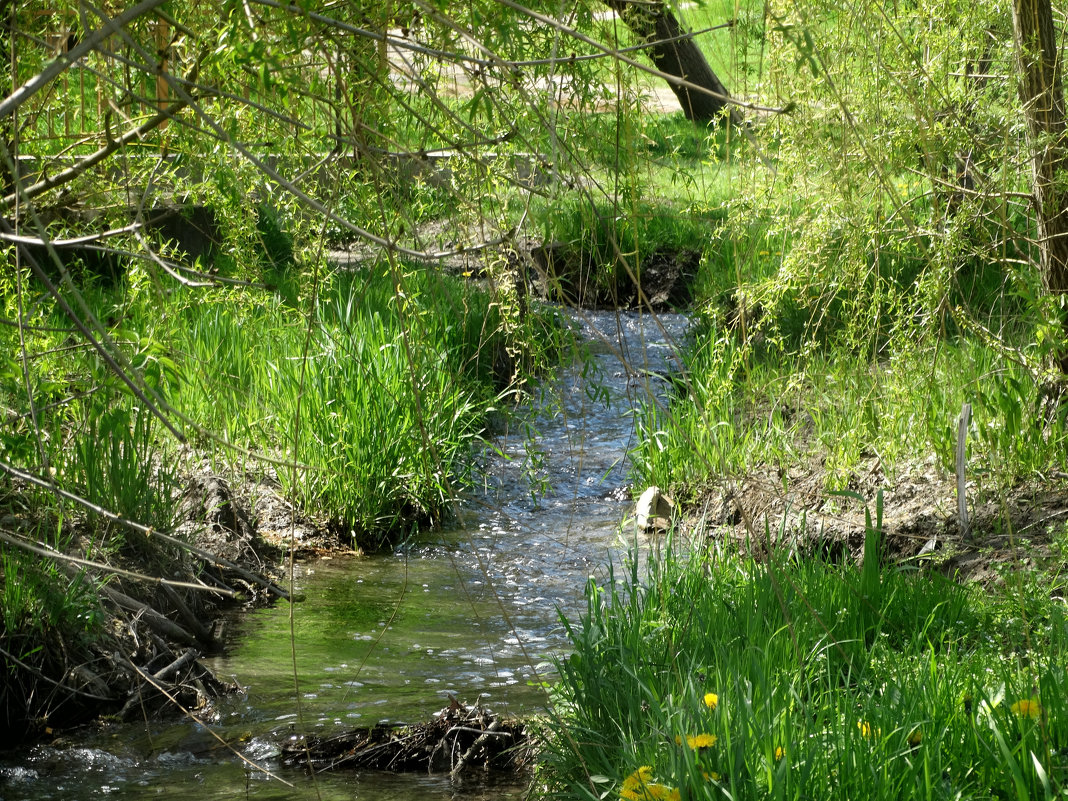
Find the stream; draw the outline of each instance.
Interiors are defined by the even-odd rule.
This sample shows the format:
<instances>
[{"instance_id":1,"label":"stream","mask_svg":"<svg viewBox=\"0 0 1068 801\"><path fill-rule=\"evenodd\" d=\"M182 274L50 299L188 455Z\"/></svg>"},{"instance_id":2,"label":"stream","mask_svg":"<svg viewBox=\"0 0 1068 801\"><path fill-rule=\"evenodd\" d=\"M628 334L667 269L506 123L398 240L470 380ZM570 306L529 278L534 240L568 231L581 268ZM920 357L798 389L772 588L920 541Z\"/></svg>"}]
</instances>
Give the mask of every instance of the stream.
<instances>
[{"instance_id":1,"label":"stream","mask_svg":"<svg viewBox=\"0 0 1068 801\"><path fill-rule=\"evenodd\" d=\"M486 454L480 489L465 496L458 526L383 556L335 558L301 565L295 581L306 600L237 614L230 620L227 653L204 661L222 678L238 682L244 690L220 701L216 716L204 724L186 719L82 729L51 743L0 754L0 801L98 798L297 799L521 798L526 788L513 778L451 782L447 776L338 771L312 777L277 763L278 743L294 732L332 733L380 722L425 721L455 698L469 706L479 703L510 717L537 715L547 705L542 683L553 678L552 658L566 653L567 641L560 615L576 621L585 607L583 588L591 575L604 579L609 562L619 563L628 547L619 523L632 512L626 456L634 437L633 409L667 387L661 374L672 369L688 323L684 316L586 311L571 315L594 359L572 365L529 407L529 431L500 432Z\"/></svg>"}]
</instances>

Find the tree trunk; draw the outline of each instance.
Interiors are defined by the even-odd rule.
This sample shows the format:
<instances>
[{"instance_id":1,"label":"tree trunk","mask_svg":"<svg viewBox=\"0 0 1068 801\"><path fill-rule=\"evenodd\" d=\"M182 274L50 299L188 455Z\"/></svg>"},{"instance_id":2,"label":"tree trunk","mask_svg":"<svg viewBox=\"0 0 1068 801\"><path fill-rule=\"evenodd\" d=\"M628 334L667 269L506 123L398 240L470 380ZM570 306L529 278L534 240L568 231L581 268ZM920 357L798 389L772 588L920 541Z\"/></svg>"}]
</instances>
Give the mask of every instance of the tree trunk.
<instances>
[{"instance_id":1,"label":"tree trunk","mask_svg":"<svg viewBox=\"0 0 1068 801\"><path fill-rule=\"evenodd\" d=\"M701 89L669 83L677 97L687 118L696 121L712 121L726 110L732 122L741 122L736 106L729 104L729 93L709 65L693 37L689 36L662 0L605 0L606 5L618 14L635 35L650 45L648 52L657 69L668 75L683 79Z\"/></svg>"},{"instance_id":2,"label":"tree trunk","mask_svg":"<svg viewBox=\"0 0 1068 801\"><path fill-rule=\"evenodd\" d=\"M1068 294L1068 143L1065 139L1066 128L1065 101L1050 0L1013 0L1013 21L1019 73L1019 90L1028 132L1028 144L1031 151L1033 201L1036 213L1040 263L1046 288L1053 296ZM1063 347L1054 357L1063 377L1068 375L1068 353ZM1061 328L1068 339L1068 312L1058 303Z\"/></svg>"},{"instance_id":3,"label":"tree trunk","mask_svg":"<svg viewBox=\"0 0 1068 801\"><path fill-rule=\"evenodd\" d=\"M0 0L0 97L8 97L17 83L14 74L14 61L10 53L13 40L15 5L14 0ZM13 160L17 155L17 149L15 145L13 114L0 118L0 138L3 142L7 158L0 152L0 196L7 196L15 191L14 177L9 166L9 158Z\"/></svg>"}]
</instances>

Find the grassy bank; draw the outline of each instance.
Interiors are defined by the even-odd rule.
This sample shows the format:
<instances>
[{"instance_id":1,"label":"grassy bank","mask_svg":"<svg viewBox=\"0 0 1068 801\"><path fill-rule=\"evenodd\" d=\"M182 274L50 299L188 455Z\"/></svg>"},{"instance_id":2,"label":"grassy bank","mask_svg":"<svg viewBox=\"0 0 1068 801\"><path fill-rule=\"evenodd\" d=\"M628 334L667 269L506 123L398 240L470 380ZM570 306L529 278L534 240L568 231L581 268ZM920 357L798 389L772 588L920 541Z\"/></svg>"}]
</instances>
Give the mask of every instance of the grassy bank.
<instances>
[{"instance_id":1,"label":"grassy bank","mask_svg":"<svg viewBox=\"0 0 1068 801\"><path fill-rule=\"evenodd\" d=\"M298 303L264 288L186 287L132 267L118 285L69 290L67 297L96 328L100 350L73 336L67 319L26 274L4 285L8 311L24 325L0 328L3 345L21 356L0 379L0 400L10 423L0 430L0 458L7 467L0 481L0 561L0 642L14 672L0 690L0 713L12 738L120 708L125 690L107 687L119 668L94 654L117 650L136 665L143 655L121 636L139 606L165 638L174 635L165 618L206 651L218 647L210 631L199 629L221 602L203 582L230 592L235 574L195 555L202 535L215 537L208 550L235 544L249 558L256 534L236 521L245 511L245 483L272 485L299 513L321 521L348 547L387 549L450 517L454 499L470 478L477 442L495 410L503 415L535 373L550 366L564 338L552 315L438 270L396 265L348 272L322 270ZM206 477L222 476L235 493L214 498L190 498ZM60 692L48 690L76 665L92 664L93 685L81 675ZM177 588L160 588L158 575L187 583Z\"/></svg>"},{"instance_id":2,"label":"grassy bank","mask_svg":"<svg viewBox=\"0 0 1068 801\"><path fill-rule=\"evenodd\" d=\"M588 587L589 611L570 631L575 653L563 661L555 699L564 726L551 739L540 778L544 792L554 798L843 798L1004 798L1025 799L1061 797L1068 775L1063 753L1068 741L1065 664L1068 638L1062 598L1048 592L1050 576L1015 575L1009 592L993 593L911 568L879 565L879 534L871 528L863 567L775 556L759 563L735 552L679 549L651 556L648 575L631 563L625 574ZM1063 525L1056 538L1062 550L1068 542Z\"/></svg>"},{"instance_id":3,"label":"grassy bank","mask_svg":"<svg viewBox=\"0 0 1068 801\"><path fill-rule=\"evenodd\" d=\"M472 441L482 433L488 412L514 394L536 369L545 367L559 341L551 316L522 312L516 303L432 270L378 270L357 274L337 274L324 281L311 313L296 313L274 297L249 307L237 295L227 304L205 307L195 295L176 300L171 324L154 335L169 340L181 358L183 380L175 386L175 406L213 439L283 459L275 471L285 491L309 511L331 520L362 547L377 548L449 515L449 504L468 477Z\"/></svg>"},{"instance_id":4,"label":"grassy bank","mask_svg":"<svg viewBox=\"0 0 1068 801\"><path fill-rule=\"evenodd\" d=\"M92 314L107 324L106 333L133 369L139 391L151 392L170 423L193 443L197 457L209 456L217 465L256 469L248 454L262 454L290 496L311 511L349 529L359 544L370 547L406 531L413 522L439 520L466 475L470 441L481 433L487 413L547 361L559 340L551 317L535 312L521 314L518 307L458 279L429 270L380 269L357 273L333 273L324 278L305 309L294 308L276 293L243 289L209 291L153 285L137 272L119 290L84 293ZM37 397L37 422L49 435L37 438L17 373L7 377L5 403L21 414L18 426L5 432L4 450L47 465L95 504L164 530L173 525L179 444L87 346L63 347L65 325L58 313L40 316L42 332L26 342L27 377L35 387L50 387L51 406ZM17 351L16 332L8 331L8 343Z\"/></svg>"}]
</instances>

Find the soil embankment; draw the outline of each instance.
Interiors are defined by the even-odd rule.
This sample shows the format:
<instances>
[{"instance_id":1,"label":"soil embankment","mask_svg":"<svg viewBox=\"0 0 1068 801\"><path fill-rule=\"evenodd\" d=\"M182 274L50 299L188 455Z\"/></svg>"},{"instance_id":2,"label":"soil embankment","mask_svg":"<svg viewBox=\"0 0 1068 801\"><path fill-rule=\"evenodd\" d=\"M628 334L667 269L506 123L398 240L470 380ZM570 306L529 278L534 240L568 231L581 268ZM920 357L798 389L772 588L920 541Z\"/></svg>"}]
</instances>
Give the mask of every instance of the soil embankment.
<instances>
[{"instance_id":1,"label":"soil embankment","mask_svg":"<svg viewBox=\"0 0 1068 801\"><path fill-rule=\"evenodd\" d=\"M790 468L787 476L770 467L706 487L691 511L690 525L704 525L715 539L764 552L771 549L801 557L818 557L846 563L861 563L868 521L882 532L881 552L884 562L937 571L957 581L997 582L1017 570L1038 568L1059 558L1054 535L1068 518L1068 476L1056 476L1039 484L1024 484L1000 491L969 487L969 526L963 531L959 517L955 480L938 469L932 461L889 478L875 459L856 469L844 492L828 492L825 472L817 466Z\"/></svg>"},{"instance_id":2,"label":"soil embankment","mask_svg":"<svg viewBox=\"0 0 1068 801\"><path fill-rule=\"evenodd\" d=\"M229 688L198 662L200 657L223 648L223 612L237 605L259 605L288 597L277 576L281 547L262 536L263 521L279 528L285 505L276 497L259 505L268 518L250 513L248 503L220 477L200 472L187 481L180 525L168 535L116 518L108 520L100 537L100 520L62 521L72 532L71 546L79 553L99 554L92 560L52 552L50 561L71 580L71 590L86 594L91 617L78 628L44 622L36 633L7 636L1 658L5 664L2 713L5 745L41 738L100 717L128 720L202 709ZM17 531L30 526L28 516L8 515L3 523ZM302 542L317 542L306 522L294 520L293 531L300 527ZM109 550L107 530L122 527L121 545ZM20 482L16 477L11 490L17 496Z\"/></svg>"}]
</instances>

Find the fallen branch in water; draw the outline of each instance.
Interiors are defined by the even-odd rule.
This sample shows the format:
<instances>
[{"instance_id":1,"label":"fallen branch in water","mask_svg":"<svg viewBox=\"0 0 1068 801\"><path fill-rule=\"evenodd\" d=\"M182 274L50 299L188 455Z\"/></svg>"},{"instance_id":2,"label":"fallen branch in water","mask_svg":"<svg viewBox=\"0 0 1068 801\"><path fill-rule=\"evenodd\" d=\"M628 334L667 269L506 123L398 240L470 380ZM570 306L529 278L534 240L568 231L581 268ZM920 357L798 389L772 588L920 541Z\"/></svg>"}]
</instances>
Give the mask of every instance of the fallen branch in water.
<instances>
[{"instance_id":1,"label":"fallen branch in water","mask_svg":"<svg viewBox=\"0 0 1068 801\"><path fill-rule=\"evenodd\" d=\"M291 767L302 766L314 772L341 769L376 769L393 771L448 772L453 779L459 778L464 771L479 767L486 769L517 770L526 765L529 743L523 722L500 719L483 707L468 708L454 701L429 722L407 725L382 725L354 730L329 737L294 737L282 747L282 762Z\"/></svg>"}]
</instances>

